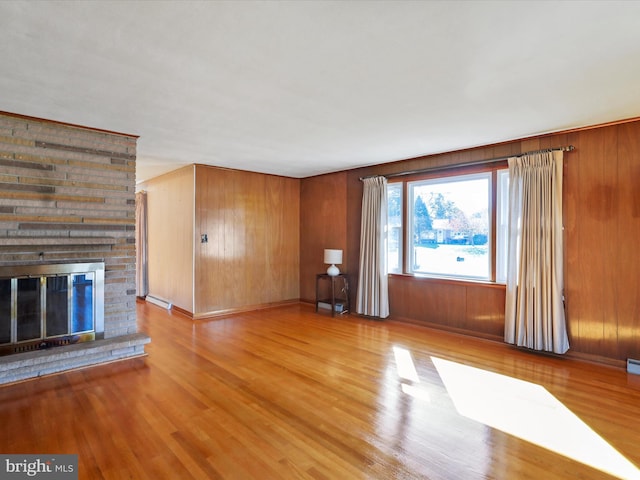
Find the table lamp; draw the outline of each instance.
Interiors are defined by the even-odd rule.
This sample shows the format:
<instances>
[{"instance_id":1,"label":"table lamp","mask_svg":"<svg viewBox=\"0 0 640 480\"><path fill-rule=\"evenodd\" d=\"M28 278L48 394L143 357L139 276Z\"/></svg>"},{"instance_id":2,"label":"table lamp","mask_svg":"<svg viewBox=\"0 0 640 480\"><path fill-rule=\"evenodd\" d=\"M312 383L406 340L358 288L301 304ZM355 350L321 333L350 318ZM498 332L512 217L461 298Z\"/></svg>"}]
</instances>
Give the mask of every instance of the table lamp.
<instances>
[{"instance_id":1,"label":"table lamp","mask_svg":"<svg viewBox=\"0 0 640 480\"><path fill-rule=\"evenodd\" d=\"M330 264L327 270L327 274L331 276L336 276L340 274L340 270L335 266L342 263L342 250L332 249L324 249L324 264Z\"/></svg>"}]
</instances>

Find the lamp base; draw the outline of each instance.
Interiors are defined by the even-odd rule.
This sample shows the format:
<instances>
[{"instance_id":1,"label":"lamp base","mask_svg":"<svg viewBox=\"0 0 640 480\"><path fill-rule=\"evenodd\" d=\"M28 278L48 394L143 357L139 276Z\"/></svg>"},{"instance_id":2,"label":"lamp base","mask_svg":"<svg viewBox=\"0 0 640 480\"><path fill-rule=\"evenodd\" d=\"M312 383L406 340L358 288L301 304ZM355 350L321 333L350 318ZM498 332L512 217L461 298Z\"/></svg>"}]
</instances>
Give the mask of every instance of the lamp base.
<instances>
[{"instance_id":1,"label":"lamp base","mask_svg":"<svg viewBox=\"0 0 640 480\"><path fill-rule=\"evenodd\" d=\"M338 268L333 263L327 270L327 274L330 276L336 276L340 274L340 272Z\"/></svg>"}]
</instances>

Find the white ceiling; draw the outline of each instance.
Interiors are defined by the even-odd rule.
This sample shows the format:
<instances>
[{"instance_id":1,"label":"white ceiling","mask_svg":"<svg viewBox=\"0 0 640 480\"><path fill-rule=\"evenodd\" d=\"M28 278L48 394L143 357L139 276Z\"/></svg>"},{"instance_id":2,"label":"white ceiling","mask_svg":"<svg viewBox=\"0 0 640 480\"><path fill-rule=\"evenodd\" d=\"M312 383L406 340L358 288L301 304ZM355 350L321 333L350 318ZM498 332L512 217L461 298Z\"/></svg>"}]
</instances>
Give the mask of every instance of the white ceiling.
<instances>
[{"instance_id":1,"label":"white ceiling","mask_svg":"<svg viewBox=\"0 0 640 480\"><path fill-rule=\"evenodd\" d=\"M138 135L138 182L189 163L201 163L294 177L300 177L514 139L547 132L640 116L640 2L636 1L530 1L195 1L43 1L0 1L0 110Z\"/></svg>"}]
</instances>

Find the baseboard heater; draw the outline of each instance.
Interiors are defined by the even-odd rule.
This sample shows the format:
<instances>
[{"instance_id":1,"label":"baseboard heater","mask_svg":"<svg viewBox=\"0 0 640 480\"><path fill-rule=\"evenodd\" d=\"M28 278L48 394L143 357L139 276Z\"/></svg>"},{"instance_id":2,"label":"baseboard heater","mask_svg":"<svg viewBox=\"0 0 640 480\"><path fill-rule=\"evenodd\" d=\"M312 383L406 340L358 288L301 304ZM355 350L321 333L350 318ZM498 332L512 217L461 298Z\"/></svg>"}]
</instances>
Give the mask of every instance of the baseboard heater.
<instances>
[{"instance_id":1,"label":"baseboard heater","mask_svg":"<svg viewBox=\"0 0 640 480\"><path fill-rule=\"evenodd\" d=\"M640 375L640 360L631 359L627 359L627 372L630 373Z\"/></svg>"},{"instance_id":2,"label":"baseboard heater","mask_svg":"<svg viewBox=\"0 0 640 480\"><path fill-rule=\"evenodd\" d=\"M145 299L148 302L171 311L172 308L172 303L168 301L161 298L150 295L147 295Z\"/></svg>"}]
</instances>

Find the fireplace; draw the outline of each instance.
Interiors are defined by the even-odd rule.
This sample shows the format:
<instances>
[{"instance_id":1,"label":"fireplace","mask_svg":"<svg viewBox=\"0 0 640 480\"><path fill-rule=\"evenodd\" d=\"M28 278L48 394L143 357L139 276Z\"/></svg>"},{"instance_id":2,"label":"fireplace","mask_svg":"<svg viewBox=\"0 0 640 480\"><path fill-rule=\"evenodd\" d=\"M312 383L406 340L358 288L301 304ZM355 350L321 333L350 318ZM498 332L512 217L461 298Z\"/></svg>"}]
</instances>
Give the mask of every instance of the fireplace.
<instances>
[{"instance_id":1,"label":"fireplace","mask_svg":"<svg viewBox=\"0 0 640 480\"><path fill-rule=\"evenodd\" d=\"M102 339L104 335L104 262L78 263L14 266L0 267L0 355L7 355Z\"/></svg>"},{"instance_id":2,"label":"fireplace","mask_svg":"<svg viewBox=\"0 0 640 480\"><path fill-rule=\"evenodd\" d=\"M0 385L82 368L146 356L144 346L151 341L146 333L138 331L136 312L136 214L135 192L137 136L0 112L0 295L0 354Z\"/></svg>"}]
</instances>

